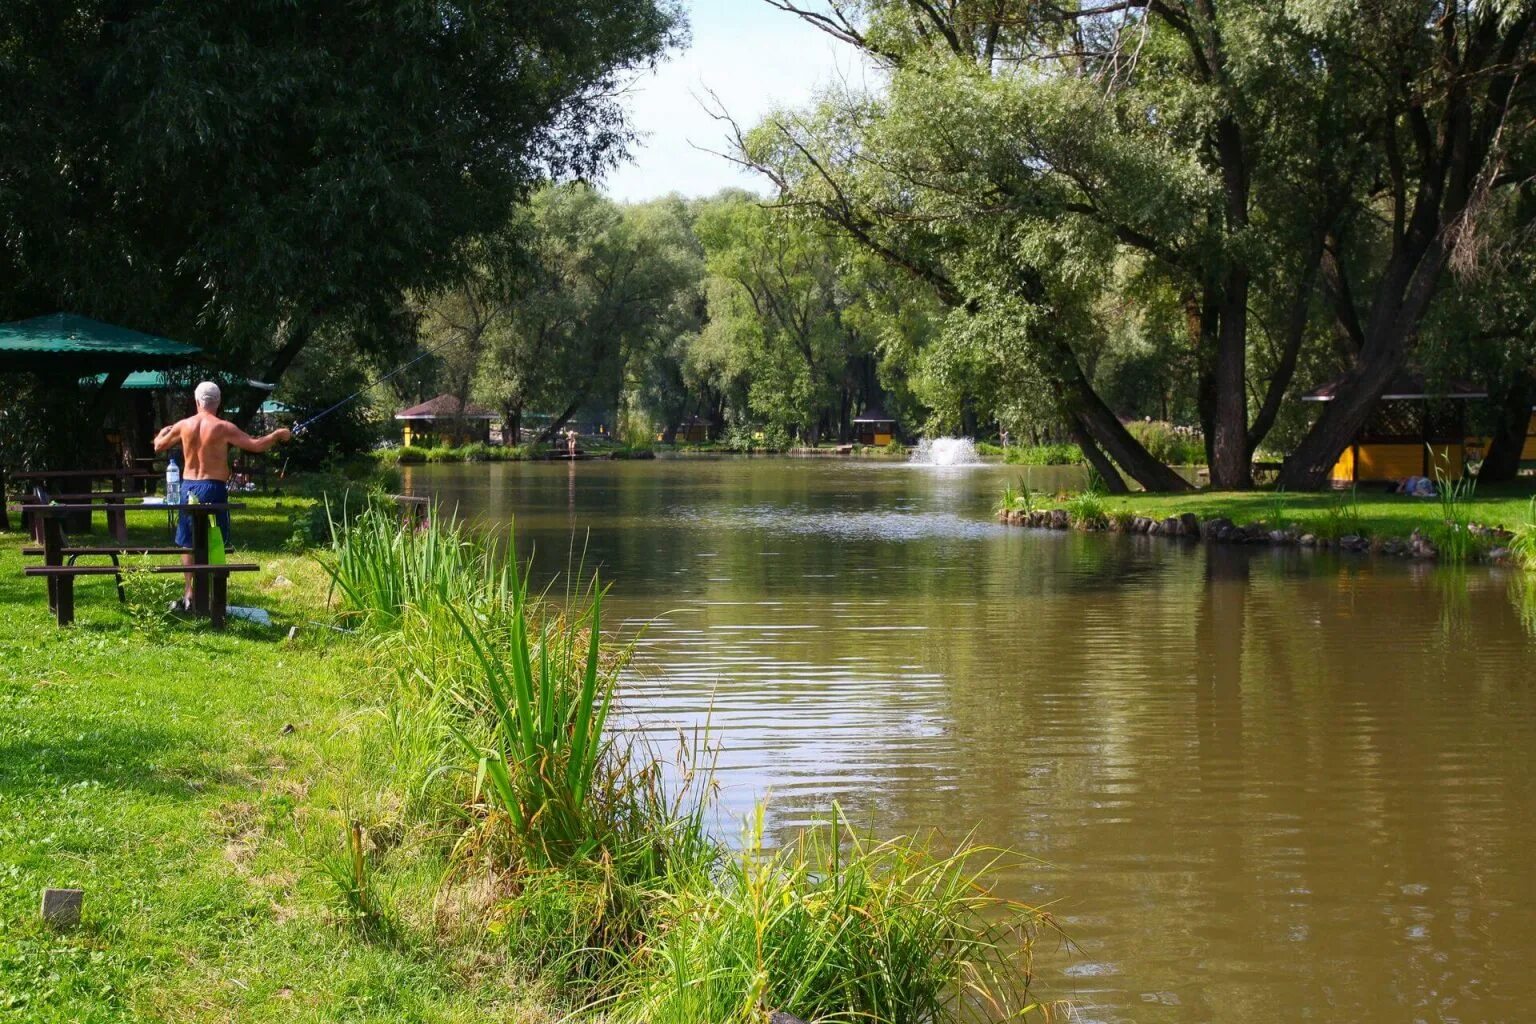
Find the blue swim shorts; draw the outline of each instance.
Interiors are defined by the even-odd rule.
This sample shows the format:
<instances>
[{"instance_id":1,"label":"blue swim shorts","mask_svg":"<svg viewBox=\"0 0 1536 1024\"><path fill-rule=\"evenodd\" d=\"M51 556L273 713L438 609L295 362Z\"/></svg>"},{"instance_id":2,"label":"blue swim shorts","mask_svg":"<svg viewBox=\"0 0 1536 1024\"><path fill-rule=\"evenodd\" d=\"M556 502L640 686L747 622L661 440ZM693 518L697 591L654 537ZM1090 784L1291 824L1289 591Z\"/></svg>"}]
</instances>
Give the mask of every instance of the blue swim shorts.
<instances>
[{"instance_id":1,"label":"blue swim shorts","mask_svg":"<svg viewBox=\"0 0 1536 1024\"><path fill-rule=\"evenodd\" d=\"M211 504L223 504L228 502L227 483L215 480L183 480L181 485L183 504L195 497L198 503ZM183 511L179 514L175 535L175 543L179 546L191 548L193 540L192 515ZM227 510L215 513L215 520L221 532L226 549L231 548L230 518Z\"/></svg>"}]
</instances>

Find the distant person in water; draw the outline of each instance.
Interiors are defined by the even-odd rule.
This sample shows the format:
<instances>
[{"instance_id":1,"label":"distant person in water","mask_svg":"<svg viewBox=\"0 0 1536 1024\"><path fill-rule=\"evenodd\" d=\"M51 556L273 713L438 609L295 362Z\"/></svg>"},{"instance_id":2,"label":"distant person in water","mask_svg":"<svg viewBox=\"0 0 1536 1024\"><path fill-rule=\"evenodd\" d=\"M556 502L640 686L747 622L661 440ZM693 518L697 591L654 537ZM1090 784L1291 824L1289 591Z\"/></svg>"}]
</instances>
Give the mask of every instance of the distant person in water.
<instances>
[{"instance_id":1,"label":"distant person in water","mask_svg":"<svg viewBox=\"0 0 1536 1024\"><path fill-rule=\"evenodd\" d=\"M218 415L221 399L220 389L215 383L206 381L197 385L194 393L197 408L195 414L161 429L154 439L154 449L158 454L178 447L182 449L181 469L183 504L191 497L201 504L227 504L230 472L228 453L231 446L253 453L266 452L276 444L292 439L291 430L281 428L259 438L253 438L236 426ZM183 510L179 515L175 538L177 546L192 546L192 516ZM190 610L193 590L192 574L187 574L183 599L172 604L173 610ZM230 544L230 519L227 511L216 512L216 519L226 547ZM183 564L192 565L192 554L182 557Z\"/></svg>"}]
</instances>

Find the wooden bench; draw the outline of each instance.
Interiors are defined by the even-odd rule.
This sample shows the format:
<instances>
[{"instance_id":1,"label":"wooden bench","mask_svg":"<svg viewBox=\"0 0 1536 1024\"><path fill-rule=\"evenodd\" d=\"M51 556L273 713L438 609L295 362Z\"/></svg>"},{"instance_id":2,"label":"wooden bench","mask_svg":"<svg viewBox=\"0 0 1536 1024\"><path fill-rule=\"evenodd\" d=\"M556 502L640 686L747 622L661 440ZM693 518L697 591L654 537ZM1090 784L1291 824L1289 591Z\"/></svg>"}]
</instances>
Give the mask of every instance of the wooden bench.
<instances>
[{"instance_id":1,"label":"wooden bench","mask_svg":"<svg viewBox=\"0 0 1536 1024\"><path fill-rule=\"evenodd\" d=\"M67 566L30 566L23 569L26 576L46 578L49 584L50 610L54 612L60 626L70 625L74 619L74 579L83 576L119 576L121 569L116 566ZM146 571L159 574L190 573L208 580L209 608L195 610L208 614L214 629L222 629L225 625L227 606L227 581L230 573L259 571L259 565L232 563L219 565L203 564L187 566L178 564L150 566Z\"/></svg>"},{"instance_id":2,"label":"wooden bench","mask_svg":"<svg viewBox=\"0 0 1536 1024\"><path fill-rule=\"evenodd\" d=\"M116 587L120 602L126 600L119 557L127 555L149 556L160 555L185 555L191 553L191 549L177 546L164 547L144 546L61 546L54 554L54 560L62 559L63 567L74 567L80 557L109 557L112 566L99 566L103 570L111 568L116 575ZM23 556L41 556L47 559L50 554L48 547L39 545L21 548ZM103 575L106 573L93 573L90 575Z\"/></svg>"}]
</instances>

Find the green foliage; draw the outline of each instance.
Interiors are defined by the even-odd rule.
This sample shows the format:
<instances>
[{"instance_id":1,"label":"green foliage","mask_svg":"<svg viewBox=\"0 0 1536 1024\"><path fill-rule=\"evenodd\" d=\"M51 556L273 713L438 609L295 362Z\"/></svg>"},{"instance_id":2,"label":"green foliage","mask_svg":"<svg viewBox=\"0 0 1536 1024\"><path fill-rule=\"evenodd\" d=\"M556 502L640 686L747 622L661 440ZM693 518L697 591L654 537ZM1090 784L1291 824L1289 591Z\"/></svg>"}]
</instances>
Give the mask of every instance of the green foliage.
<instances>
[{"instance_id":1,"label":"green foliage","mask_svg":"<svg viewBox=\"0 0 1536 1024\"><path fill-rule=\"evenodd\" d=\"M1523 521L1516 523L1513 529L1513 537L1510 544L1511 552L1518 562L1531 572L1536 572L1536 497L1533 497L1527 507Z\"/></svg>"},{"instance_id":2,"label":"green foliage","mask_svg":"<svg viewBox=\"0 0 1536 1024\"><path fill-rule=\"evenodd\" d=\"M1005 483L1003 489L999 505L997 510L1001 512L1021 512L1028 514L1035 510L1035 495L1025 480L1021 478L1016 485L1011 483Z\"/></svg>"},{"instance_id":3,"label":"green foliage","mask_svg":"<svg viewBox=\"0 0 1536 1024\"><path fill-rule=\"evenodd\" d=\"M1076 444L1067 443L1036 445L1013 445L1006 449L1005 460L1008 464L1029 465L1082 465L1085 459L1081 450Z\"/></svg>"},{"instance_id":4,"label":"green foliage","mask_svg":"<svg viewBox=\"0 0 1536 1024\"><path fill-rule=\"evenodd\" d=\"M439 285L462 266L463 240L501 222L536 183L556 176L592 176L620 155L628 137L617 95L627 73L650 64L676 39L681 13L669 0L490 0L458 13L412 3L372 4L316 0L299 10L285 0L131 6L90 0L71 5L31 2L0 4L0 92L14 104L5 126L5 187L0 189L0 234L27 242L0 251L0 319L71 308L201 344L227 368L278 373L317 329L355 328L371 347L388 354L402 290Z\"/></svg>"},{"instance_id":5,"label":"green foliage","mask_svg":"<svg viewBox=\"0 0 1536 1024\"><path fill-rule=\"evenodd\" d=\"M640 949L628 966L609 1018L615 1024L751 1024L762 1020L766 1009L781 1009L807 1020L908 1024L962 1020L1016 1020L1039 1009L1027 992L1027 951L1039 916L1034 910L990 896L983 881L1003 855L968 844L947 857L911 839L874 843L848 827L839 810L833 825L807 830L779 850L764 852L761 808L741 853L729 859L718 883L684 889L666 904L655 940Z\"/></svg>"},{"instance_id":6,"label":"green foliage","mask_svg":"<svg viewBox=\"0 0 1536 1024\"><path fill-rule=\"evenodd\" d=\"M840 247L814 224L788 211L769 209L746 195L728 194L703 209L696 224L710 278L707 289L709 319L700 354L715 364L703 372L716 380L719 390L730 390L727 379L738 366L747 384L748 411L752 417L814 441L826 412L842 398L853 363L869 355L869 341L847 323L842 314L854 301L841 284Z\"/></svg>"},{"instance_id":7,"label":"green foliage","mask_svg":"<svg viewBox=\"0 0 1536 1024\"><path fill-rule=\"evenodd\" d=\"M1454 564L1465 563L1487 546L1470 532L1471 520L1470 504L1475 496L1476 478L1467 475L1453 481L1449 476L1446 457L1436 457L1431 449L1441 521L1432 534L1441 560Z\"/></svg>"},{"instance_id":8,"label":"green foliage","mask_svg":"<svg viewBox=\"0 0 1536 1024\"><path fill-rule=\"evenodd\" d=\"M1341 491L1333 495L1323 507L1322 514L1313 527L1315 533L1320 537L1335 541L1346 536L1367 536L1368 531L1363 517L1357 488L1353 486L1346 491Z\"/></svg>"},{"instance_id":9,"label":"green foliage","mask_svg":"<svg viewBox=\"0 0 1536 1024\"><path fill-rule=\"evenodd\" d=\"M745 454L756 452L768 453L788 451L794 443L787 430L781 424L771 423L760 427L755 427L748 425L737 425L730 427L720 441L721 446L729 450Z\"/></svg>"},{"instance_id":10,"label":"green foliage","mask_svg":"<svg viewBox=\"0 0 1536 1024\"><path fill-rule=\"evenodd\" d=\"M1073 525L1078 529L1091 530L1098 530L1107 528L1109 521L1107 506L1101 494L1091 490L1071 496L1063 505Z\"/></svg>"},{"instance_id":11,"label":"green foliage","mask_svg":"<svg viewBox=\"0 0 1536 1024\"><path fill-rule=\"evenodd\" d=\"M1128 422L1125 427L1146 449L1152 457L1168 465L1204 465L1206 461L1205 445L1198 435L1181 432L1170 423L1154 420Z\"/></svg>"},{"instance_id":12,"label":"green foliage","mask_svg":"<svg viewBox=\"0 0 1536 1024\"><path fill-rule=\"evenodd\" d=\"M317 867L322 876L328 880L338 909L355 923L366 935L386 939L395 936L396 927L376 890L376 881L363 827L356 820L347 823L343 848L339 851L330 851L318 858Z\"/></svg>"}]
</instances>

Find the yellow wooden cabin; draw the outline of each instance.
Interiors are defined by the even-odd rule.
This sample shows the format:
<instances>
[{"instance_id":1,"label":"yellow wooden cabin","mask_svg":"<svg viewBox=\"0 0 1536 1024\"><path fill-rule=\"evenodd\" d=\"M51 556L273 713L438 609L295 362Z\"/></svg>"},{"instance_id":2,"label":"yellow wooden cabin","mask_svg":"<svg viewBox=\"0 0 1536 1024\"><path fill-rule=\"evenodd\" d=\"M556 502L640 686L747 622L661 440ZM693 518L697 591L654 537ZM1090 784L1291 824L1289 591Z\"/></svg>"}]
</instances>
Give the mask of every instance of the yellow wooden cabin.
<instances>
[{"instance_id":1,"label":"yellow wooden cabin","mask_svg":"<svg viewBox=\"0 0 1536 1024\"><path fill-rule=\"evenodd\" d=\"M444 394L396 413L394 418L402 423L402 444L407 447L415 445L433 445L460 446L471 443L488 441L491 421L496 418L496 414L479 406L463 403L454 395Z\"/></svg>"},{"instance_id":2,"label":"yellow wooden cabin","mask_svg":"<svg viewBox=\"0 0 1536 1024\"><path fill-rule=\"evenodd\" d=\"M852 419L851 423L855 440L862 445L880 447L890 444L895 437L896 427L895 420L886 415L882 409L872 404L863 414Z\"/></svg>"},{"instance_id":3,"label":"yellow wooden cabin","mask_svg":"<svg viewBox=\"0 0 1536 1024\"><path fill-rule=\"evenodd\" d=\"M1467 384L1454 382L1434 390L1418 378L1405 374L1390 383L1368 421L1332 467L1329 478L1337 486L1402 480L1412 476L1435 477L1438 471L1455 480L1464 475L1469 449L1465 420L1466 401L1487 398L1487 392ZM1338 384L1334 382L1304 397L1306 401L1332 402Z\"/></svg>"}]
</instances>

